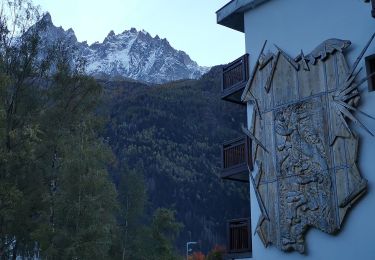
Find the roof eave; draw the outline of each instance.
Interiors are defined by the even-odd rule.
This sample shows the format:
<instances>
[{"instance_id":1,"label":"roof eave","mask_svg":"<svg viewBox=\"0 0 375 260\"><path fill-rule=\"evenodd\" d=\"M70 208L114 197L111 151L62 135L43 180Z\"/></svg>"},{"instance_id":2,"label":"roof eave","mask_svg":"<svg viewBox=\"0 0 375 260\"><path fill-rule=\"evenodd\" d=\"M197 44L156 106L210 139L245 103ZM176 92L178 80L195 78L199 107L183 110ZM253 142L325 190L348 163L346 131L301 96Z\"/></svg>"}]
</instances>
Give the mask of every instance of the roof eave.
<instances>
[{"instance_id":1,"label":"roof eave","mask_svg":"<svg viewBox=\"0 0 375 260\"><path fill-rule=\"evenodd\" d=\"M217 18L217 23L235 30L242 32L244 32L244 12L255 8L261 4L270 0L232 0L227 4L216 12Z\"/></svg>"}]
</instances>

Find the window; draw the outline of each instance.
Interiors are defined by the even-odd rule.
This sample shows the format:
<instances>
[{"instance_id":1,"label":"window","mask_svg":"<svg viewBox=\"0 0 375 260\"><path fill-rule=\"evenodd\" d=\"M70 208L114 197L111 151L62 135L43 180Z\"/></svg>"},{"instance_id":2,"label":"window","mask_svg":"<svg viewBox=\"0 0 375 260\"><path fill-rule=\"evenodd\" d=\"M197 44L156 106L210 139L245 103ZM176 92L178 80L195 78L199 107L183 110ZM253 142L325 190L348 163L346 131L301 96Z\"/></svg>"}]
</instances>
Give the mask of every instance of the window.
<instances>
[{"instance_id":1,"label":"window","mask_svg":"<svg viewBox=\"0 0 375 260\"><path fill-rule=\"evenodd\" d=\"M370 74L375 72L375 54L368 56L365 59L367 75L371 75ZM368 90L370 91L374 91L375 89L375 76L374 76L368 79Z\"/></svg>"}]
</instances>

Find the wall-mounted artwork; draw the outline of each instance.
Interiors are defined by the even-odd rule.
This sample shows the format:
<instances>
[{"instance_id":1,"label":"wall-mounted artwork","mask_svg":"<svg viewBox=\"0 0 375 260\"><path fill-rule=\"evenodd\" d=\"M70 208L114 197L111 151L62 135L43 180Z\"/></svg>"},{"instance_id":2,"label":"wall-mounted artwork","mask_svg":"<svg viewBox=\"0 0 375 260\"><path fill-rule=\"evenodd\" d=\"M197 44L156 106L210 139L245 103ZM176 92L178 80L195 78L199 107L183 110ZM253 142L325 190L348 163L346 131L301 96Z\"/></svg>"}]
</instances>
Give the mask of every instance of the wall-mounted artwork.
<instances>
[{"instance_id":1,"label":"wall-mounted artwork","mask_svg":"<svg viewBox=\"0 0 375 260\"><path fill-rule=\"evenodd\" d=\"M273 245L285 251L305 252L305 233L310 228L315 228L330 234L337 232L342 226L345 215L352 204L366 192L367 182L361 175L357 167L358 137L348 122L353 122L372 135L357 115L372 117L357 108L360 100L359 86L368 79L360 79L358 65L374 36L373 35L352 66L348 66L345 56L345 51L351 44L349 40L331 39L325 41L307 55L302 50L297 57L293 58L275 44L275 53L264 53L264 45L242 96L242 102L253 102L254 112L248 129L242 129L252 139L253 167L250 176L261 212L256 231L265 246Z\"/></svg>"}]
</instances>

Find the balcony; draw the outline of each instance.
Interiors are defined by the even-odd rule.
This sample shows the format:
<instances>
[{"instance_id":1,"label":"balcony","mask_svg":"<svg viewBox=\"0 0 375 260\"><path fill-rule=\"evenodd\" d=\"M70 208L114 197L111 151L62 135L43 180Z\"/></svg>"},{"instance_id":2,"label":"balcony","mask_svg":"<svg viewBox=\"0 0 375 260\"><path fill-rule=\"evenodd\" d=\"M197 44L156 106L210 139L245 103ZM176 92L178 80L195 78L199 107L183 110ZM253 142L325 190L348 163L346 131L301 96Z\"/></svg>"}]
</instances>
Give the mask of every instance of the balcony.
<instances>
[{"instance_id":1,"label":"balcony","mask_svg":"<svg viewBox=\"0 0 375 260\"><path fill-rule=\"evenodd\" d=\"M248 173L249 175L248 168L248 164L251 168L251 150L250 139L246 137L241 137L224 143L222 147L222 171L221 178L226 179L244 182L249 182Z\"/></svg>"},{"instance_id":2,"label":"balcony","mask_svg":"<svg viewBox=\"0 0 375 260\"><path fill-rule=\"evenodd\" d=\"M227 236L227 252L226 259L234 259L247 258L252 256L251 230L250 219L248 218L243 218L239 219L236 219L228 221Z\"/></svg>"},{"instance_id":3,"label":"balcony","mask_svg":"<svg viewBox=\"0 0 375 260\"><path fill-rule=\"evenodd\" d=\"M221 99L232 102L239 104L243 104L241 101L241 96L249 77L248 54L246 54L232 62L223 68L222 79L222 94Z\"/></svg>"}]
</instances>

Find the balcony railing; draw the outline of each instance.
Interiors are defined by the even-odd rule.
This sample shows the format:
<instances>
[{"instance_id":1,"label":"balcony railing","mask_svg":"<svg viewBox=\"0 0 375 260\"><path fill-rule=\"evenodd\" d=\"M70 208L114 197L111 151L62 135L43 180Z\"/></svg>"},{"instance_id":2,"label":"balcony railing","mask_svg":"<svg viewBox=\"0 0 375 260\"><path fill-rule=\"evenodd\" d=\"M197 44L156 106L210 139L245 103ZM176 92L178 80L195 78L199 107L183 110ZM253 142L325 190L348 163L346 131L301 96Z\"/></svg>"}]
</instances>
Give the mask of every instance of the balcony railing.
<instances>
[{"instance_id":1,"label":"balcony railing","mask_svg":"<svg viewBox=\"0 0 375 260\"><path fill-rule=\"evenodd\" d=\"M239 258L242 256L251 256L252 249L251 236L251 229L250 222L249 218L242 218L240 219L236 219L228 221L227 242L227 253L230 257L230 255L235 256Z\"/></svg>"},{"instance_id":2,"label":"balcony railing","mask_svg":"<svg viewBox=\"0 0 375 260\"><path fill-rule=\"evenodd\" d=\"M223 68L222 79L222 99L228 101L240 104L244 104L241 101L241 96L246 84L249 77L248 54L246 54L232 62Z\"/></svg>"},{"instance_id":3,"label":"balcony railing","mask_svg":"<svg viewBox=\"0 0 375 260\"><path fill-rule=\"evenodd\" d=\"M222 149L222 173L221 177L224 179L236 180L237 181L248 182L248 164L251 168L251 163L250 150L251 148L250 143L250 139L246 137L242 137L229 141L223 144Z\"/></svg>"}]
</instances>

